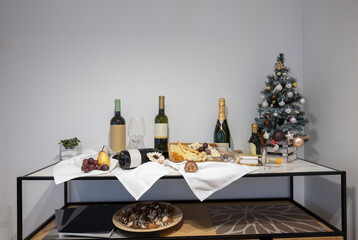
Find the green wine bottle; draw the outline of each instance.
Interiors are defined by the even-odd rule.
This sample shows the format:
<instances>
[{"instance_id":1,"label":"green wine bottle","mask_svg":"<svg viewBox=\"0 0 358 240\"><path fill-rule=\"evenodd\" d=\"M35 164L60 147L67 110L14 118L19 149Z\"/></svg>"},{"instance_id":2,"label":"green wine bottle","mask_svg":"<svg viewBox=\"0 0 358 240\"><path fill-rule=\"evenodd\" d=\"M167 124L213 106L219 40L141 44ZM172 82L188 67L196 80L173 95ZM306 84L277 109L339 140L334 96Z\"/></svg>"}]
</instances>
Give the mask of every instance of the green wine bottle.
<instances>
[{"instance_id":1,"label":"green wine bottle","mask_svg":"<svg viewBox=\"0 0 358 240\"><path fill-rule=\"evenodd\" d=\"M226 119L225 112L225 99L220 97L219 102L219 113L217 121L214 132L214 143L216 143L218 147L230 147L230 132L228 124Z\"/></svg>"},{"instance_id":2,"label":"green wine bottle","mask_svg":"<svg viewBox=\"0 0 358 240\"><path fill-rule=\"evenodd\" d=\"M156 115L155 119L154 140L154 148L163 151L165 155L168 151L168 118L165 114L164 108L165 110L164 103L165 97L163 96L159 96L159 111L158 115Z\"/></svg>"},{"instance_id":3,"label":"green wine bottle","mask_svg":"<svg viewBox=\"0 0 358 240\"><path fill-rule=\"evenodd\" d=\"M260 155L261 153L261 148L260 141L258 135L258 125L256 123L252 123L251 127L252 129L252 135L249 140L249 154L252 155Z\"/></svg>"}]
</instances>

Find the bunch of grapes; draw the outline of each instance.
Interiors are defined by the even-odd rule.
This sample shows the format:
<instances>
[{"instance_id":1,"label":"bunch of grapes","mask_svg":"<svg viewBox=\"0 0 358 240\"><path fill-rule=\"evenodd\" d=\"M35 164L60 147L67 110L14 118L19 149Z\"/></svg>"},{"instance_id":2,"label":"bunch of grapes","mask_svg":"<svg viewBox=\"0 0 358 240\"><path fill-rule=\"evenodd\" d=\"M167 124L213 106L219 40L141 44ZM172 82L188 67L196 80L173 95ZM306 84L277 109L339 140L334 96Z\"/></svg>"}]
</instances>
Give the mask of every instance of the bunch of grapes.
<instances>
[{"instance_id":1,"label":"bunch of grapes","mask_svg":"<svg viewBox=\"0 0 358 240\"><path fill-rule=\"evenodd\" d=\"M210 155L211 153L211 151L208 147L208 143L204 143L203 146L198 148L197 151L201 152L205 151L206 153L206 154Z\"/></svg>"},{"instance_id":2,"label":"bunch of grapes","mask_svg":"<svg viewBox=\"0 0 358 240\"><path fill-rule=\"evenodd\" d=\"M93 170L98 170L107 171L109 170L109 166L105 164L103 165L99 165L97 160L95 160L92 158L87 158L89 159L84 159L82 163L81 170L86 173L87 173Z\"/></svg>"}]
</instances>

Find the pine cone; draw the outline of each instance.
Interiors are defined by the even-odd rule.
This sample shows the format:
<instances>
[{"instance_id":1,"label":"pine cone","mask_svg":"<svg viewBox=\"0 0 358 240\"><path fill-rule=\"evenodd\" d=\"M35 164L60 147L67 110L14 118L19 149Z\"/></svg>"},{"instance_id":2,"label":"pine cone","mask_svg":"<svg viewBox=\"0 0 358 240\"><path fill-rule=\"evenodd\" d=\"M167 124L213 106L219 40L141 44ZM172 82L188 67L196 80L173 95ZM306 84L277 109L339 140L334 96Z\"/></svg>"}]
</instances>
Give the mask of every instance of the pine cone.
<instances>
[{"instance_id":1,"label":"pine cone","mask_svg":"<svg viewBox=\"0 0 358 240\"><path fill-rule=\"evenodd\" d=\"M266 139L264 138L262 133L260 132L259 131L258 135L260 143L260 144L262 148L266 146Z\"/></svg>"}]
</instances>

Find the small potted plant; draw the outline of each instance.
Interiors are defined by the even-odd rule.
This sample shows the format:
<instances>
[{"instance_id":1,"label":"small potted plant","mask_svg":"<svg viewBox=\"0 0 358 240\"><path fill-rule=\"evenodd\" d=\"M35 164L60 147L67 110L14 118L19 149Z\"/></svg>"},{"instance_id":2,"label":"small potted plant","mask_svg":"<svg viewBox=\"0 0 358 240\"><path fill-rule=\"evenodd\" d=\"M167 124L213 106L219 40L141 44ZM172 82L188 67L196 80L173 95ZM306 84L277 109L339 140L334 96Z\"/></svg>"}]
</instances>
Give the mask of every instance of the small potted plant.
<instances>
[{"instance_id":1,"label":"small potted plant","mask_svg":"<svg viewBox=\"0 0 358 240\"><path fill-rule=\"evenodd\" d=\"M77 137L73 137L75 138L60 140L60 142L58 143L60 146L60 160L62 160L70 158L81 154L82 152L82 147L80 143L80 141Z\"/></svg>"}]
</instances>

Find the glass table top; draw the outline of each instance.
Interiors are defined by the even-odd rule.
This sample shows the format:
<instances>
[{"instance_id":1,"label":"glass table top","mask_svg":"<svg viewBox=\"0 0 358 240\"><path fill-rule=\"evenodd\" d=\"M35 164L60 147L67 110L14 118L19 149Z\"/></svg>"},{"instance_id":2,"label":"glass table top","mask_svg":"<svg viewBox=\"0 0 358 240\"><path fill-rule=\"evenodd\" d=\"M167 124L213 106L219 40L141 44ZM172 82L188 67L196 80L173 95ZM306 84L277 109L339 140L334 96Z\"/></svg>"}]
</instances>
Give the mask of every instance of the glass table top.
<instances>
[{"instance_id":1,"label":"glass table top","mask_svg":"<svg viewBox=\"0 0 358 240\"><path fill-rule=\"evenodd\" d=\"M339 172L338 170L321 165L309 161L298 159L294 161L289 163L283 163L280 165L276 165L266 164L265 166L261 166L256 170L246 174L252 176L269 175L273 174L276 175L281 175L279 174L286 175L294 174L303 175L313 173L320 174L318 173L334 174L335 172ZM25 177L35 178L48 177L50 178L53 177L53 169L55 164L49 166L24 176ZM106 173L99 175L91 176L91 178L112 178L110 177L116 178L113 173L109 172L110 173ZM178 172L174 172L171 174L167 175L167 177L179 177L181 176Z\"/></svg>"}]
</instances>

